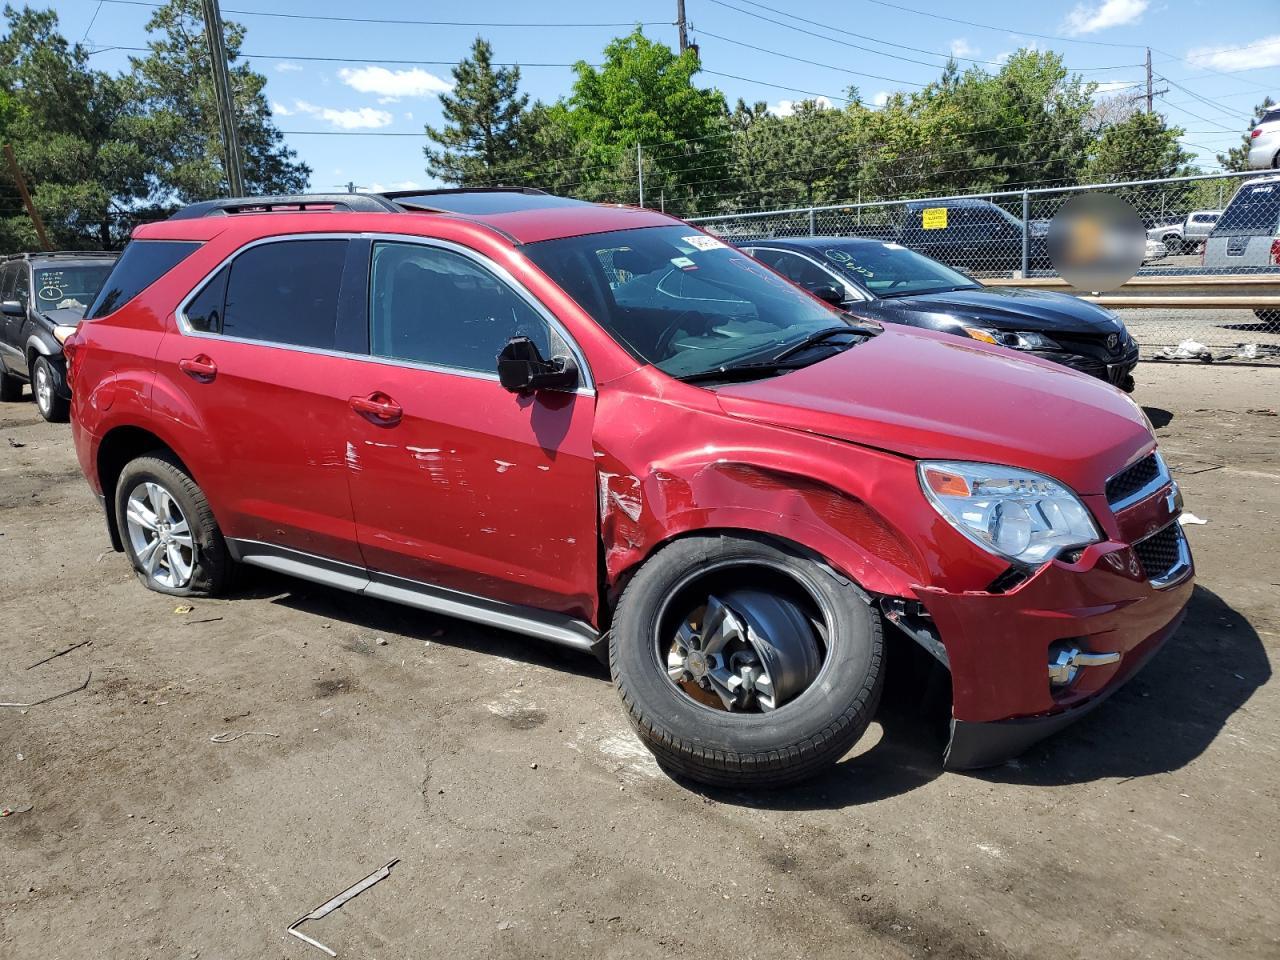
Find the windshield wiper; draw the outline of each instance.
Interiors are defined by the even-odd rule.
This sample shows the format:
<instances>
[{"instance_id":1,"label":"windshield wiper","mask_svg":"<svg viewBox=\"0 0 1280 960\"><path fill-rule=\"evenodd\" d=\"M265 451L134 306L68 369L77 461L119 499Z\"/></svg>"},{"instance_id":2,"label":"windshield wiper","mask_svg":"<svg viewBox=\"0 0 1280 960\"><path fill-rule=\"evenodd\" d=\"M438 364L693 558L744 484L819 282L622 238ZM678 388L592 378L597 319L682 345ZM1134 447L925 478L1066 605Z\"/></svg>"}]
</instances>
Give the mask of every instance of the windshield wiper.
<instances>
[{"instance_id":1,"label":"windshield wiper","mask_svg":"<svg viewBox=\"0 0 1280 960\"><path fill-rule=\"evenodd\" d=\"M776 373L802 368L811 365L803 362L781 363L774 361L759 361L753 362L728 364L708 370L696 372L675 377L675 379L688 383L695 383L709 381L728 381L740 379L754 379Z\"/></svg>"},{"instance_id":2,"label":"windshield wiper","mask_svg":"<svg viewBox=\"0 0 1280 960\"><path fill-rule=\"evenodd\" d=\"M797 342L790 345L770 358L770 362L776 363L794 355L810 347L824 342L838 335L845 334L856 336L866 336L867 332L847 325L825 328L808 335Z\"/></svg>"},{"instance_id":3,"label":"windshield wiper","mask_svg":"<svg viewBox=\"0 0 1280 960\"><path fill-rule=\"evenodd\" d=\"M984 285L977 283L913 290L882 293L876 295L881 299L903 298L914 296L925 296L949 292L974 289L982 289Z\"/></svg>"}]
</instances>

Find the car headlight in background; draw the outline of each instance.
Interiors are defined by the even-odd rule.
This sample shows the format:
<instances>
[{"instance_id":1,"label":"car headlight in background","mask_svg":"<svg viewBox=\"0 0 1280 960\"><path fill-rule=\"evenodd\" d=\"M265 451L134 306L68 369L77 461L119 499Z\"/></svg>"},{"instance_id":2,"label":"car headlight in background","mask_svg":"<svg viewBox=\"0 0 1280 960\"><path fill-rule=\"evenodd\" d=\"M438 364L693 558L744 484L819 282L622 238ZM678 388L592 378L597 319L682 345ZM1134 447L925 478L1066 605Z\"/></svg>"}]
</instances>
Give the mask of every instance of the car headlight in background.
<instances>
[{"instance_id":1,"label":"car headlight in background","mask_svg":"<svg viewBox=\"0 0 1280 960\"><path fill-rule=\"evenodd\" d=\"M58 324L54 326L53 331L54 336L60 344L64 344L69 337L75 333L77 329L77 325Z\"/></svg>"},{"instance_id":2,"label":"car headlight in background","mask_svg":"<svg viewBox=\"0 0 1280 960\"><path fill-rule=\"evenodd\" d=\"M1069 488L1047 476L1011 467L992 464L949 461L923 461L918 464L919 481L928 500L939 513L968 538L987 551L1020 563L1037 564L1052 559L1058 552L1100 541L1102 536L1087 508Z\"/></svg>"},{"instance_id":3,"label":"car headlight in background","mask_svg":"<svg viewBox=\"0 0 1280 960\"><path fill-rule=\"evenodd\" d=\"M984 342L1020 350L1061 350L1061 346L1051 338L1041 333L1030 331L1007 331L981 327L966 327L962 328L969 337Z\"/></svg>"}]
</instances>

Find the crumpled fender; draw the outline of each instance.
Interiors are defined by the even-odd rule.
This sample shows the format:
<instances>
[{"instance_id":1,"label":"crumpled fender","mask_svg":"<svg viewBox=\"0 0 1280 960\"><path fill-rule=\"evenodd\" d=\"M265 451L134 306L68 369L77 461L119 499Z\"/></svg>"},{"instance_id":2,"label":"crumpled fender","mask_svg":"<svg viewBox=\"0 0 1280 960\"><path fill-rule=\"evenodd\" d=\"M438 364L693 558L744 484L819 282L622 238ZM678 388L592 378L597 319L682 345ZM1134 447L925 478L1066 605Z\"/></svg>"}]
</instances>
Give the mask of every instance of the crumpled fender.
<instances>
[{"instance_id":1,"label":"crumpled fender","mask_svg":"<svg viewBox=\"0 0 1280 960\"><path fill-rule=\"evenodd\" d=\"M600 521L606 583L615 591L627 574L663 543L675 537L700 531L735 529L778 537L811 550L869 592L913 597L912 587L925 581L928 566L903 530L872 503L901 500L893 491L907 484L913 497L920 497L911 460L834 440L725 416L710 393L677 385L691 403L639 395L615 382L599 398L595 435Z\"/></svg>"}]
</instances>

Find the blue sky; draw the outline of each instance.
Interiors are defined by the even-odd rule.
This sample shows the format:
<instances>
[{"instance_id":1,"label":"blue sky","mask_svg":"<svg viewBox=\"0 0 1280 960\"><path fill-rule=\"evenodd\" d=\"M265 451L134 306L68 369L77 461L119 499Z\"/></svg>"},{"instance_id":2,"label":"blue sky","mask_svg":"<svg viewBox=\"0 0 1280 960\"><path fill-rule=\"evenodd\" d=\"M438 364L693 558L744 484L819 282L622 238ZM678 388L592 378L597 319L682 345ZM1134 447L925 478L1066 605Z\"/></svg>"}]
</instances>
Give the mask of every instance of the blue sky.
<instances>
[{"instance_id":1,"label":"blue sky","mask_svg":"<svg viewBox=\"0 0 1280 960\"><path fill-rule=\"evenodd\" d=\"M1151 45L1157 87L1170 90L1157 101L1173 122L1189 131L1183 141L1207 165L1247 127L1252 107L1268 93L1280 100L1280 4L1273 0L1088 0L1077 2L885 0L686 0L691 36L701 45L704 84L720 88L729 99L765 100L782 113L795 101L822 94L838 105L847 85L855 84L868 104L935 79L947 54L994 63L1016 48L1031 45L1063 52L1068 66L1125 94L1138 93L1145 45ZM532 97L553 100L570 90L573 60L597 61L607 41L641 20L649 36L676 45L675 0L637 0L630 2L479 0L470 4L372 0L357 5L341 0L222 0L224 16L248 27L243 50L268 80L266 92L290 144L313 169L312 189L327 190L351 180L366 189L429 186L421 154L423 123L440 124L438 93L451 82L449 66L466 54L476 34L491 40L496 60L522 63L522 86ZM103 69L127 69L127 48L144 46L148 6L111 0L55 0L65 35L99 50L93 61ZM477 26L343 22L307 18L320 17L471 21L519 26ZM433 63L380 63L376 60L437 61ZM251 15L247 11L295 15L290 17Z\"/></svg>"}]
</instances>

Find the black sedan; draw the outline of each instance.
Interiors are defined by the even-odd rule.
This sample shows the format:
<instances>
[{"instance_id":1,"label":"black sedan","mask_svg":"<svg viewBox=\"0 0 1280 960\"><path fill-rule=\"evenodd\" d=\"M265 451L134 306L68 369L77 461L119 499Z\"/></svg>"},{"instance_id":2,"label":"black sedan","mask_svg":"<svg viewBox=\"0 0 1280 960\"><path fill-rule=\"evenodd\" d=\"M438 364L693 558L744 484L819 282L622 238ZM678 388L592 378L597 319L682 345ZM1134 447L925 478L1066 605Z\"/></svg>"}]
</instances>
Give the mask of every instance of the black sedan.
<instances>
[{"instance_id":1,"label":"black sedan","mask_svg":"<svg viewBox=\"0 0 1280 960\"><path fill-rule=\"evenodd\" d=\"M859 315L952 333L1026 352L1095 376L1129 392L1134 388L1133 370L1139 358L1138 348L1119 318L1104 309L1069 295L1004 287L989 288L954 269L893 242L857 238L809 237L751 241L738 246L806 289L831 302L844 305Z\"/></svg>"}]
</instances>

